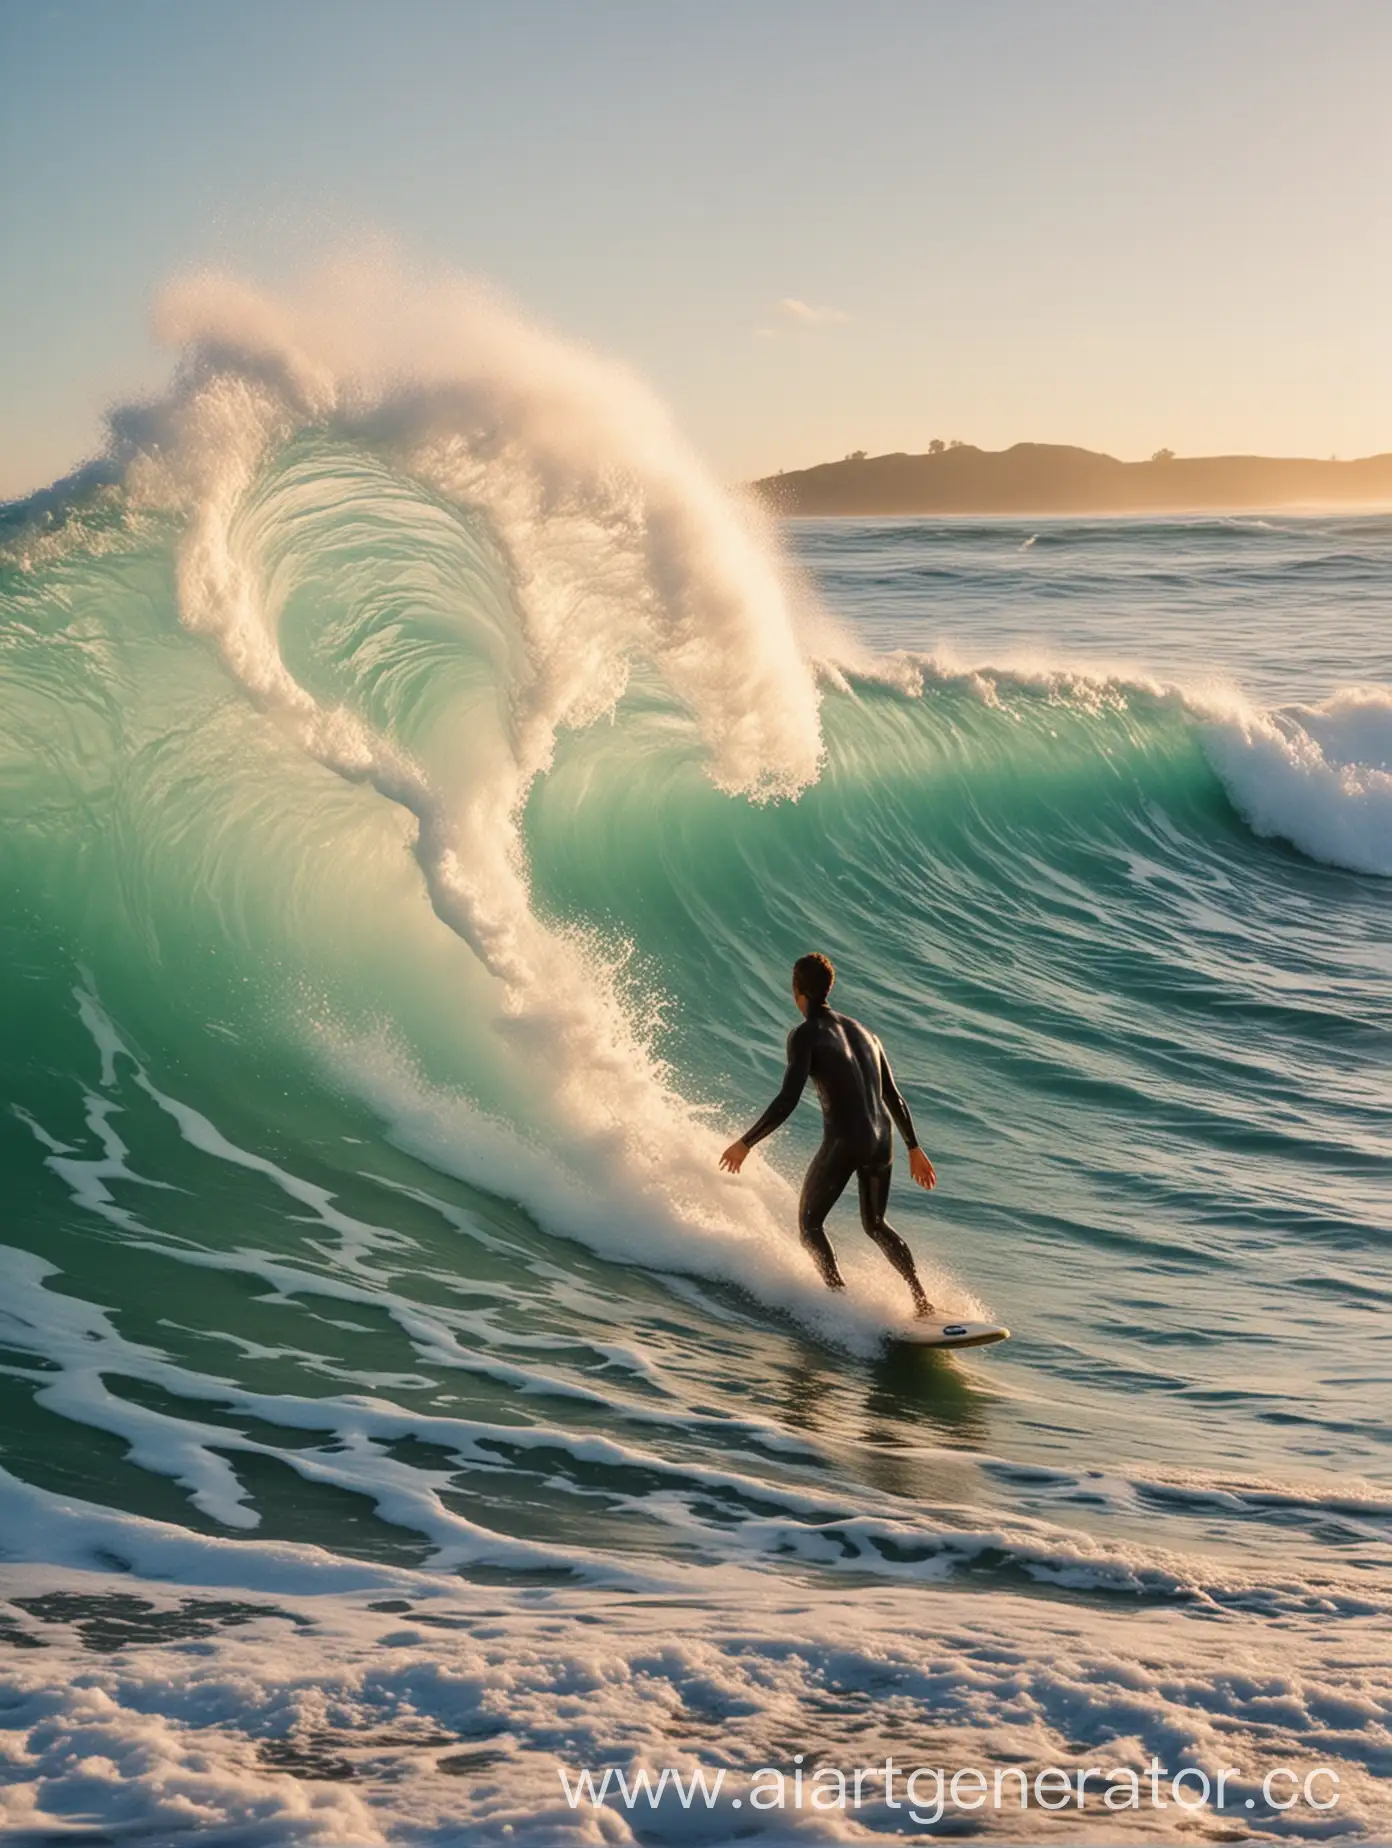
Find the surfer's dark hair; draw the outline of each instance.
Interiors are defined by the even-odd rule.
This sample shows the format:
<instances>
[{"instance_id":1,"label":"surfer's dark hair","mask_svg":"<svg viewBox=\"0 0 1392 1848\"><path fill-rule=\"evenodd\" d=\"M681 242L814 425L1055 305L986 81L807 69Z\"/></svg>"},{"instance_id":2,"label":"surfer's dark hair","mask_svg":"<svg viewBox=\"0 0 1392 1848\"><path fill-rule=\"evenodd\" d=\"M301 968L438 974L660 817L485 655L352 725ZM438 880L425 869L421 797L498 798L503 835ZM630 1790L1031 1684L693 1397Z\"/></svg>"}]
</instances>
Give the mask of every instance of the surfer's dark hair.
<instances>
[{"instance_id":1,"label":"surfer's dark hair","mask_svg":"<svg viewBox=\"0 0 1392 1848\"><path fill-rule=\"evenodd\" d=\"M810 953L800 957L793 966L793 984L801 994L813 1003L824 1003L834 983L835 972L830 960L820 953Z\"/></svg>"}]
</instances>

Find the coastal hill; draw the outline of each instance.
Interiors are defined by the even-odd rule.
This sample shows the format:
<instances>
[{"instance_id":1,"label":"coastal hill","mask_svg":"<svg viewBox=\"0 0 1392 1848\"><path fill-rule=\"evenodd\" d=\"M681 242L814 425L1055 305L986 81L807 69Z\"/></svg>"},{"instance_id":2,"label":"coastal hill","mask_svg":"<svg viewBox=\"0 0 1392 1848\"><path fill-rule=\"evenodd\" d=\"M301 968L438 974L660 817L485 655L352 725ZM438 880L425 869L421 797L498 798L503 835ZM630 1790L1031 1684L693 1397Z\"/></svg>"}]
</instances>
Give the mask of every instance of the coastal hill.
<instances>
[{"instance_id":1,"label":"coastal hill","mask_svg":"<svg viewBox=\"0 0 1392 1848\"><path fill-rule=\"evenodd\" d=\"M1003 451L986 451L968 444L936 445L930 454L855 455L840 461L767 477L752 484L755 493L779 515L1068 514L1268 510L1317 506L1392 506L1392 453L1350 461L1245 456L1175 457L1164 451L1149 461L1128 462L1073 446L1021 442Z\"/></svg>"}]
</instances>

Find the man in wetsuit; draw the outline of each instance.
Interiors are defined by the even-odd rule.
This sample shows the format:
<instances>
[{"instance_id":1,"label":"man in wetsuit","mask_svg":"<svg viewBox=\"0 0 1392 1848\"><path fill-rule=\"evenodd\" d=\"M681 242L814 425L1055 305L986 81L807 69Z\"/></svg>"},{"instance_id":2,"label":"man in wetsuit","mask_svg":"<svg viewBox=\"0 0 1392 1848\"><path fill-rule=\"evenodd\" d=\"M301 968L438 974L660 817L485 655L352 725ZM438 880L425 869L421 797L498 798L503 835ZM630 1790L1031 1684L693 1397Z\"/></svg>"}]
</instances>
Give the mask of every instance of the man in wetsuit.
<instances>
[{"instance_id":1,"label":"man in wetsuit","mask_svg":"<svg viewBox=\"0 0 1392 1848\"><path fill-rule=\"evenodd\" d=\"M804 1179L799 1206L800 1233L830 1289L845 1287L823 1222L854 1173L858 1178L862 1227L909 1285L918 1317L927 1317L933 1309L920 1283L908 1245L884 1218L894 1161L891 1118L905 1138L912 1178L927 1190L937 1184L934 1167L918 1144L911 1117L878 1039L857 1021L829 1010L827 1001L835 975L830 961L818 953L802 956L793 967L793 996L805 1020L788 1035L786 1072L778 1096L748 1132L721 1155L720 1167L738 1174L752 1147L783 1123L797 1105L809 1076L817 1089L824 1118L824 1139Z\"/></svg>"}]
</instances>

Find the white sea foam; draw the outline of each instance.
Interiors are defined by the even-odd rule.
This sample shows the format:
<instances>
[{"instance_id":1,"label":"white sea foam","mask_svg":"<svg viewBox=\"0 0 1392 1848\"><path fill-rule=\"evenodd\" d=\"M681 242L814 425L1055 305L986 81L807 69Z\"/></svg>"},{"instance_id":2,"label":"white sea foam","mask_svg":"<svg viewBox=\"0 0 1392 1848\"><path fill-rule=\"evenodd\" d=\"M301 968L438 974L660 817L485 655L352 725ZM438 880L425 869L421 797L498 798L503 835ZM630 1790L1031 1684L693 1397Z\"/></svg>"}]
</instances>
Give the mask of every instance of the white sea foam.
<instances>
[{"instance_id":1,"label":"white sea foam","mask_svg":"<svg viewBox=\"0 0 1392 1848\"><path fill-rule=\"evenodd\" d=\"M1119 1826L1150 1840L1183 1840L1234 1821L1287 1841L1378 1837L1392 1697L1376 1632L1351 1622L1333 1661L1323 1632L1292 1622L1277 1633L1245 1617L1208 1621L1067 1607L985 1590L968 1601L925 1587L907 1611L901 1596L784 1589L727 1569L720 1606L684 1601L676 1630L670 1600L614 1599L581 1590L514 1593L335 1563L313 1551L184 1539L183 1585L217 1587L217 1599L149 1584L160 1537L117 1533L96 1510L87 1537L140 1557L147 1577L132 1600L130 1580L89 1565L10 1566L13 1612L3 1679L10 1748L0 1814L11 1832L61 1829L96 1811L110 1825L157 1834L196 1825L209 1838L268 1844L421 1841L542 1844L878 1840L906 1825L870 1785L860 1814L732 1809L731 1799L757 1765L790 1765L794 1751L849 1768L894 1758L899 1766L1144 1767L1153 1754L1167 1768L1240 1766L1226 1813L1070 1811L1069 1839L1116 1841ZM714 1810L689 1812L670 1799L635 1818L615 1802L599 1813L565 1804L558 1768L724 1767L730 1787ZM1337 1768L1338 1809L1273 1812L1261 1800L1261 1776L1275 1764ZM1056 1833L1059 1819L1034 1809L984 1817L989 1832L1016 1840ZM53 1536L63 1555L78 1508Z\"/></svg>"}]
</instances>

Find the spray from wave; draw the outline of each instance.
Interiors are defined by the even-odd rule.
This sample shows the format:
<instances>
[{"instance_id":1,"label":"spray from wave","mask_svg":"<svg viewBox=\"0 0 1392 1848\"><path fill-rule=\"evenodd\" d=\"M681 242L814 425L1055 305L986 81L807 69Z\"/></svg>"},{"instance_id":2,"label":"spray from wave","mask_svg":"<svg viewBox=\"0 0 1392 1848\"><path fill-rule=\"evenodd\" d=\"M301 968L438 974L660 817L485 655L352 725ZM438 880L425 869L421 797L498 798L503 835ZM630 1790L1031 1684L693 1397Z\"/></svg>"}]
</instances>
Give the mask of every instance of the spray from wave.
<instances>
[{"instance_id":1,"label":"spray from wave","mask_svg":"<svg viewBox=\"0 0 1392 1848\"><path fill-rule=\"evenodd\" d=\"M564 1194L538 1173L521 1190L550 1216L586 1225L600 1245L642 1240L655 1256L692 1263L691 1225L706 1235L701 1267L783 1295L826 1321L822 1298L787 1275L787 1187L771 1172L736 1190L712 1178L719 1137L693 1116L621 994L616 968L583 930L545 926L532 908L518 822L529 788L551 763L558 735L611 715L636 669L651 675L694 725L715 788L758 801L794 795L816 776L822 750L815 671L801 633L792 582L755 514L722 491L678 438L662 405L629 373L535 326L473 283L418 280L383 259L329 266L291 300L275 300L232 279L204 276L168 289L158 308L157 327L184 355L168 400L114 420L127 486L135 506L179 517L178 608L185 627L214 641L228 670L316 761L346 780L366 783L414 820L416 856L436 915L471 948L490 983L498 1030L527 1066L537 1121L563 1127L572 1157ZM504 649L505 684L485 738L473 738L466 780L448 787L348 700L322 701L287 666L278 630L309 563L283 540L295 496L265 490L268 471L291 444L313 433L364 445L449 507L482 515L502 560L517 634ZM333 1054L434 1158L517 1177L539 1161L420 1090L405 1060L328 1034ZM834 1320L872 1327L893 1301L886 1288L866 1311Z\"/></svg>"}]
</instances>

